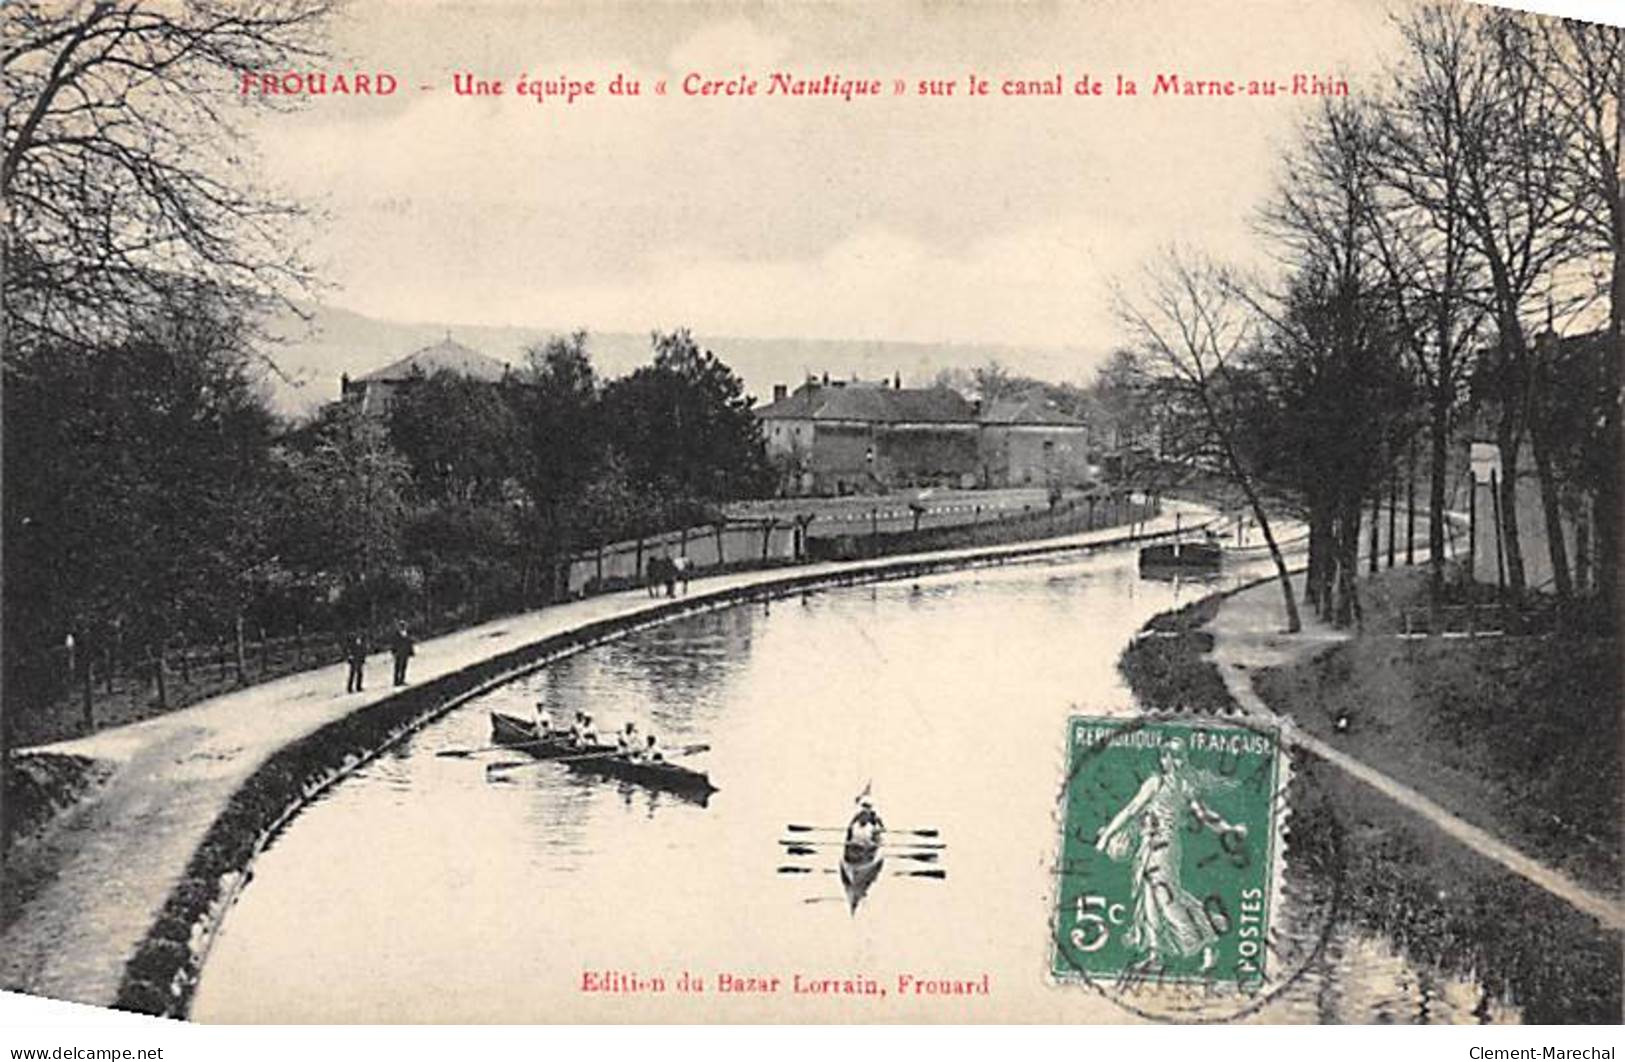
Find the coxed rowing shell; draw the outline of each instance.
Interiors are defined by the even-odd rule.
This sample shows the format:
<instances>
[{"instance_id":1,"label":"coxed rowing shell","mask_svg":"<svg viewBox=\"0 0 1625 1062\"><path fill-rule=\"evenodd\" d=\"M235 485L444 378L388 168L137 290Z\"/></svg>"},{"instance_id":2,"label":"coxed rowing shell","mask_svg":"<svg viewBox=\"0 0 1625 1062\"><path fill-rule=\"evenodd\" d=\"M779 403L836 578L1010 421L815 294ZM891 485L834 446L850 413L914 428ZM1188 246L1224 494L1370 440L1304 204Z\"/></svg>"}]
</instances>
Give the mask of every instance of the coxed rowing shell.
<instances>
[{"instance_id":1,"label":"coxed rowing shell","mask_svg":"<svg viewBox=\"0 0 1625 1062\"><path fill-rule=\"evenodd\" d=\"M619 754L615 746L598 744L576 746L566 731L556 731L539 738L534 722L491 710L492 738L494 744L510 746L539 760L558 760L571 769L622 779L647 786L697 798L702 801L716 790L705 773L669 763L646 763L630 760Z\"/></svg>"}]
</instances>

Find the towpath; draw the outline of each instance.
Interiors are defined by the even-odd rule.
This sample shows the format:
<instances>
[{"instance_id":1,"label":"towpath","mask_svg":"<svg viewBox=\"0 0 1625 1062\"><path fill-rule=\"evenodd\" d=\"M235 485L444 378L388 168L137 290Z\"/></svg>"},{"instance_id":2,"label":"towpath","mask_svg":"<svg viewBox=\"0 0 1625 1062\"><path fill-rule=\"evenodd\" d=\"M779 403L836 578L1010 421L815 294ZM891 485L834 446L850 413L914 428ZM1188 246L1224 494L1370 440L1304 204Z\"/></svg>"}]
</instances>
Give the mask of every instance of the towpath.
<instances>
[{"instance_id":1,"label":"towpath","mask_svg":"<svg viewBox=\"0 0 1625 1062\"><path fill-rule=\"evenodd\" d=\"M33 750L77 754L116 765L108 781L12 861L6 884L29 892L16 918L0 933L0 988L103 1006L115 1001L126 965L185 871L188 861L227 801L270 756L290 743L391 693L389 655L381 652L367 660L367 690L345 695L346 666L337 663L217 697L166 715ZM664 603L634 589L580 600L494 621L421 643L412 662L411 677L416 684L449 675L504 653L602 621L631 621ZM768 593L792 580L825 577L858 581L908 573L908 565L928 562L951 568L1052 554L1127 541L1127 527L1113 527L1048 540L730 574L694 580L688 603L696 608L726 603L747 589ZM1188 528L1212 512L1190 503L1166 502L1164 515L1145 524L1140 537L1173 530L1177 513Z\"/></svg>"},{"instance_id":2,"label":"towpath","mask_svg":"<svg viewBox=\"0 0 1625 1062\"><path fill-rule=\"evenodd\" d=\"M1620 904L1528 856L1488 832L1472 824L1415 790L1297 727L1292 720L1274 714L1254 688L1252 676L1263 669L1301 662L1352 636L1334 629L1305 613L1300 634L1285 634L1279 585L1271 580L1227 597L1208 627L1216 639L1211 656L1230 694L1245 712L1278 722L1285 741L1312 752L1416 814L1472 850L1528 880L1611 929L1625 928L1625 911Z\"/></svg>"}]
</instances>

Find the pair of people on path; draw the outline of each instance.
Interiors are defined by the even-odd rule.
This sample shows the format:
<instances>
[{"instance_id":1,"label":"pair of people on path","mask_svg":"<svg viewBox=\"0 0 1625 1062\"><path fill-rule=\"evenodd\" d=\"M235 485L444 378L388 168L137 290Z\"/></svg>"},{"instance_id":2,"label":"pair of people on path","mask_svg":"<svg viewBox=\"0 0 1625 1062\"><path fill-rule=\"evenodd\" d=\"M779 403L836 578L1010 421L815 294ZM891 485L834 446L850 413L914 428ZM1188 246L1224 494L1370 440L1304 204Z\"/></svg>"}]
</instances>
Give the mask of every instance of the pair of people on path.
<instances>
[{"instance_id":1,"label":"pair of people on path","mask_svg":"<svg viewBox=\"0 0 1625 1062\"><path fill-rule=\"evenodd\" d=\"M364 688L364 676L368 647L364 632L357 630L347 641L345 654L348 665L346 693L362 692ZM406 678L408 662L415 652L415 647L405 622L399 622L390 640L390 647L394 663L394 686L403 686L407 684Z\"/></svg>"}]
</instances>

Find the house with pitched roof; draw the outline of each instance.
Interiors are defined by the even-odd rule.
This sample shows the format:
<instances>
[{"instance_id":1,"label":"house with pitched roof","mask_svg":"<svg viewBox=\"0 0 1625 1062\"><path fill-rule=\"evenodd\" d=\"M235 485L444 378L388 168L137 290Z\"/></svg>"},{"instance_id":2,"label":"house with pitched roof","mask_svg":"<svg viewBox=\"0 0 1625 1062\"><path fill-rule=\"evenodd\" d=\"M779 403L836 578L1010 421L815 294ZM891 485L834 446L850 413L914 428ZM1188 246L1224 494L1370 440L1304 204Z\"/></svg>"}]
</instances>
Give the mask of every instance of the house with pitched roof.
<instances>
[{"instance_id":1,"label":"house with pitched roof","mask_svg":"<svg viewBox=\"0 0 1625 1062\"><path fill-rule=\"evenodd\" d=\"M1090 479L1087 426L1082 421L1059 410L1034 393L1030 395L996 399L978 413L981 430L979 445L983 484L990 487L1077 484Z\"/></svg>"},{"instance_id":2,"label":"house with pitched roof","mask_svg":"<svg viewBox=\"0 0 1625 1062\"><path fill-rule=\"evenodd\" d=\"M774 401L756 410L770 458L781 468L781 492L788 494L837 494L864 493L902 487L1044 485L1078 481L1086 467L1086 429L1082 423L1045 406L1039 398L992 403L986 411L949 387L903 388L900 381L831 381L828 376L811 377L791 394L783 385L775 387Z\"/></svg>"},{"instance_id":3,"label":"house with pitched roof","mask_svg":"<svg viewBox=\"0 0 1625 1062\"><path fill-rule=\"evenodd\" d=\"M495 384L505 378L509 370L507 364L451 339L449 333L442 341L425 347L357 378L341 377L341 400L358 403L363 413L374 415L386 415L394 395L417 380L427 379L439 372L447 371L472 379Z\"/></svg>"}]
</instances>

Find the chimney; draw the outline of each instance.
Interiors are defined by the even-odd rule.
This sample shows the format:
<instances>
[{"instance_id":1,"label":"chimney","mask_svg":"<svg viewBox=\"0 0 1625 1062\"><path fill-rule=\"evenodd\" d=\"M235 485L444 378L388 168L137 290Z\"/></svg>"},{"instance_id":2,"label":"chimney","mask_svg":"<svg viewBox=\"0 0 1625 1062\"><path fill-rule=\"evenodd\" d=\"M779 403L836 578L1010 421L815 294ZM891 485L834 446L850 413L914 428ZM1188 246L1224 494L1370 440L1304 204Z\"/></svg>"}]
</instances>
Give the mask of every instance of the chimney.
<instances>
[{"instance_id":1,"label":"chimney","mask_svg":"<svg viewBox=\"0 0 1625 1062\"><path fill-rule=\"evenodd\" d=\"M787 398L788 390L786 385L782 384L775 384L773 387L773 400L775 403L783 401Z\"/></svg>"},{"instance_id":2,"label":"chimney","mask_svg":"<svg viewBox=\"0 0 1625 1062\"><path fill-rule=\"evenodd\" d=\"M350 380L347 373L341 373L341 398L347 396L350 390Z\"/></svg>"},{"instance_id":3,"label":"chimney","mask_svg":"<svg viewBox=\"0 0 1625 1062\"><path fill-rule=\"evenodd\" d=\"M829 386L829 376L827 370L822 374L822 382L824 386Z\"/></svg>"},{"instance_id":4,"label":"chimney","mask_svg":"<svg viewBox=\"0 0 1625 1062\"><path fill-rule=\"evenodd\" d=\"M901 390L901 380L900 371L894 373L893 386L894 390Z\"/></svg>"}]
</instances>

